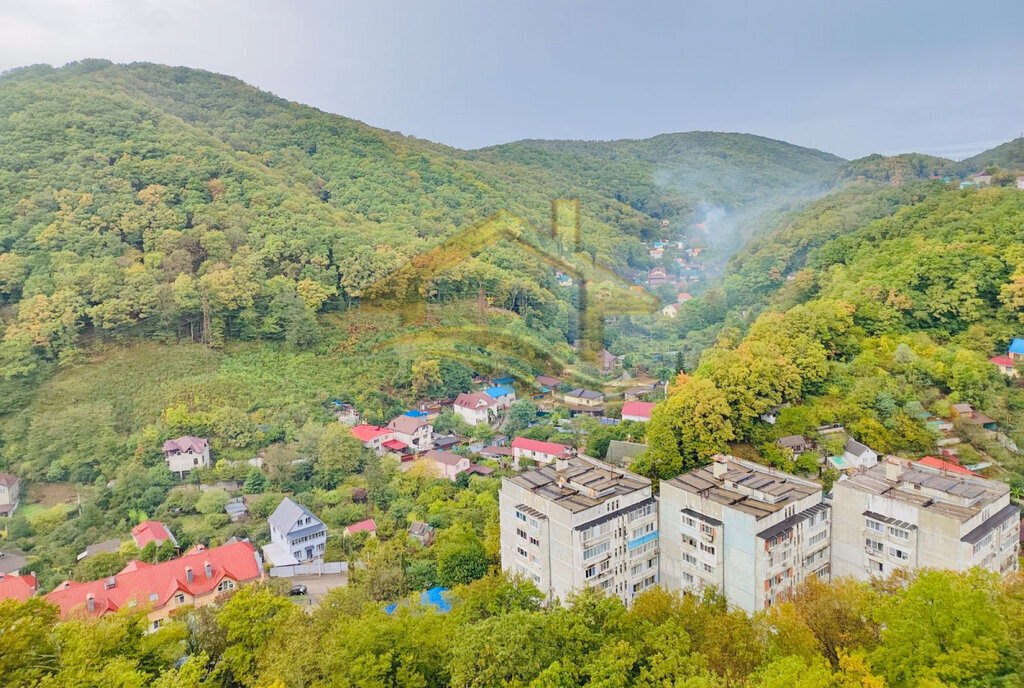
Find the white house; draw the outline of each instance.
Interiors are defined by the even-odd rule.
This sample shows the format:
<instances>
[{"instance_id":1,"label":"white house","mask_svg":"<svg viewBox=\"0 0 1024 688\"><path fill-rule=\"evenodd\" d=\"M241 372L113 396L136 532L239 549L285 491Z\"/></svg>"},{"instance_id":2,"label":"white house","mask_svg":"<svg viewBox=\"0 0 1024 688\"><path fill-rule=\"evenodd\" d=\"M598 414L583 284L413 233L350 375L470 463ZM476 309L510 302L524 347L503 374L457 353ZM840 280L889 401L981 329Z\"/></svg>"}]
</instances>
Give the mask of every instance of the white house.
<instances>
[{"instance_id":1,"label":"white house","mask_svg":"<svg viewBox=\"0 0 1024 688\"><path fill-rule=\"evenodd\" d=\"M392 420L387 427L394 435L393 439L407 446L411 452L422 452L431 448L433 441L433 427L425 418L402 415Z\"/></svg>"},{"instance_id":2,"label":"white house","mask_svg":"<svg viewBox=\"0 0 1024 688\"><path fill-rule=\"evenodd\" d=\"M284 566L307 562L319 562L323 560L326 545L327 529L324 523L307 509L286 497L270 517L268 521L270 527L271 543L263 547L264 556L275 566Z\"/></svg>"},{"instance_id":3,"label":"white house","mask_svg":"<svg viewBox=\"0 0 1024 688\"><path fill-rule=\"evenodd\" d=\"M842 456L842 468L847 469L867 467L875 465L879 460L879 454L866 445L852 438L847 438Z\"/></svg>"},{"instance_id":4,"label":"white house","mask_svg":"<svg viewBox=\"0 0 1024 688\"><path fill-rule=\"evenodd\" d=\"M557 443L541 441L520 437L515 437L511 443L514 465L518 469L520 459L527 458L542 464L549 464L561 458L569 457L570 448Z\"/></svg>"},{"instance_id":5,"label":"white house","mask_svg":"<svg viewBox=\"0 0 1024 688\"><path fill-rule=\"evenodd\" d=\"M16 476L9 473L0 473L0 516L9 516L17 509L20 499L20 479Z\"/></svg>"},{"instance_id":6,"label":"white house","mask_svg":"<svg viewBox=\"0 0 1024 688\"><path fill-rule=\"evenodd\" d=\"M671 319L677 318L678 312L678 307L674 304L669 304L665 306L660 310L661 314Z\"/></svg>"},{"instance_id":7,"label":"white house","mask_svg":"<svg viewBox=\"0 0 1024 688\"><path fill-rule=\"evenodd\" d=\"M383 444L395 439L394 431L373 425L361 424L353 427L351 431L353 435L362 442L364 447L372 450L377 456L381 456L387 452L387 448Z\"/></svg>"},{"instance_id":8,"label":"white house","mask_svg":"<svg viewBox=\"0 0 1024 688\"><path fill-rule=\"evenodd\" d=\"M488 394L480 393L460 393L453 404L453 410L455 414L471 425L488 422L496 411L498 402Z\"/></svg>"},{"instance_id":9,"label":"white house","mask_svg":"<svg viewBox=\"0 0 1024 688\"><path fill-rule=\"evenodd\" d=\"M167 440L162 448L166 461L171 472L183 477L196 468L211 466L209 439L190 436L183 436L176 439Z\"/></svg>"}]
</instances>

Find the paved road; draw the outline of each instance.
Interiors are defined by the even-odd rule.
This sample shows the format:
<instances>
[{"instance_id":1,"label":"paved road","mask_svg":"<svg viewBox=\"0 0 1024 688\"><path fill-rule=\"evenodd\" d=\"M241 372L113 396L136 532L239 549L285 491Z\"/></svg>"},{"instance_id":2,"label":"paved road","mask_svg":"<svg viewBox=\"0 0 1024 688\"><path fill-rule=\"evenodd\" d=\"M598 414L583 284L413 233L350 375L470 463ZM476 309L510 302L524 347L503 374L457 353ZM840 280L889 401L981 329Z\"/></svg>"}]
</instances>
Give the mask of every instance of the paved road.
<instances>
[{"instance_id":1,"label":"paved road","mask_svg":"<svg viewBox=\"0 0 1024 688\"><path fill-rule=\"evenodd\" d=\"M297 576L287 579L291 586L300 585L306 585L308 593L307 602L310 606L317 605L329 590L347 585L347 572L338 574L314 575Z\"/></svg>"}]
</instances>

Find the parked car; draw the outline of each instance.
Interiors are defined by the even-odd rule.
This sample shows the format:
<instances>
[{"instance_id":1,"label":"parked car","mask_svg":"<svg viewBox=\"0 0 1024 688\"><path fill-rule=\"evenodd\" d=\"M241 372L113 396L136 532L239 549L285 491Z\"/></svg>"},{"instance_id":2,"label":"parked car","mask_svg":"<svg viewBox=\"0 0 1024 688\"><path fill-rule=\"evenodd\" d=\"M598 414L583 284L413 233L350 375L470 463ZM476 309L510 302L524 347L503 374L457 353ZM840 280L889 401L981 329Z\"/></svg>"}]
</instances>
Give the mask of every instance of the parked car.
<instances>
[{"instance_id":1,"label":"parked car","mask_svg":"<svg viewBox=\"0 0 1024 688\"><path fill-rule=\"evenodd\" d=\"M308 594L306 585L295 585L290 589L289 594L291 596L305 596Z\"/></svg>"}]
</instances>

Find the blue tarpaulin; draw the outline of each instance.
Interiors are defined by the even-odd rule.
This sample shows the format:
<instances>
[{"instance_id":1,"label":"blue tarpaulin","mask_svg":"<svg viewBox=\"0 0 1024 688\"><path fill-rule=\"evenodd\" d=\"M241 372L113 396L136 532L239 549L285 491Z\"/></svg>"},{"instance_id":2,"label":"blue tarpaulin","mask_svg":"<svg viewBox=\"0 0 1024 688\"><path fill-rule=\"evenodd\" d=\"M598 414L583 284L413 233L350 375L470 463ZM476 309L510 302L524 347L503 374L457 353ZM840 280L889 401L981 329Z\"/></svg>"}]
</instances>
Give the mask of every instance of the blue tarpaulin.
<instances>
[{"instance_id":1,"label":"blue tarpaulin","mask_svg":"<svg viewBox=\"0 0 1024 688\"><path fill-rule=\"evenodd\" d=\"M448 591L448 588L437 586L421 593L419 598L420 604L433 606L442 613L450 611L452 607L445 595ZM385 607L386 614L393 614L400 604L407 604L408 600L401 603L394 603Z\"/></svg>"}]
</instances>

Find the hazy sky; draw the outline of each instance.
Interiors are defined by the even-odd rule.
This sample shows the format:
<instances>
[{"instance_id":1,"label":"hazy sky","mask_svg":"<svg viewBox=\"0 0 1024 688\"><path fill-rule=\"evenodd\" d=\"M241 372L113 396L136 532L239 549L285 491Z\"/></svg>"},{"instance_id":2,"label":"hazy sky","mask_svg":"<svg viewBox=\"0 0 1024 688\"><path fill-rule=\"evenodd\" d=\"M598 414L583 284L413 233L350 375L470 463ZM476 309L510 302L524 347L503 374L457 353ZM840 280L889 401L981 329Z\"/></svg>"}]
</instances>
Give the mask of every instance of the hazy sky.
<instances>
[{"instance_id":1,"label":"hazy sky","mask_svg":"<svg viewBox=\"0 0 1024 688\"><path fill-rule=\"evenodd\" d=\"M366 0L0 0L0 70L42 62L56 65L88 57L192 66L229 74L284 97L390 129L467 148L526 138L611 139L699 129L751 132L848 156L916 151L961 158L1020 135L1024 128L1024 0L990 0L984 3L944 0L708 0L593 2L549 0Z\"/></svg>"}]
</instances>

